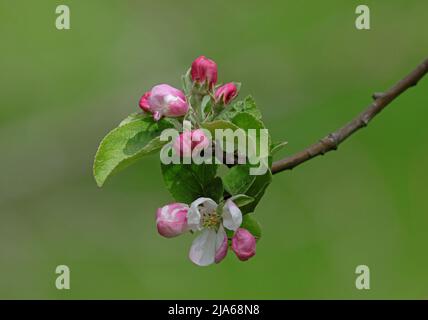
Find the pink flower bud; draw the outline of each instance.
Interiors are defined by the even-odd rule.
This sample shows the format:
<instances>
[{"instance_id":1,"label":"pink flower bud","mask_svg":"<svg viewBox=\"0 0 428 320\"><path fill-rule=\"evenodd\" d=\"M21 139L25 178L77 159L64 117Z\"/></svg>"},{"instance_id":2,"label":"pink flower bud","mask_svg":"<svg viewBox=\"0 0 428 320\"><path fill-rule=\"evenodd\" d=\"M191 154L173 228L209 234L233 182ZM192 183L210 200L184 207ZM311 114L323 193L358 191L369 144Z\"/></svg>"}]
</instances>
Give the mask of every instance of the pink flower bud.
<instances>
[{"instance_id":1,"label":"pink flower bud","mask_svg":"<svg viewBox=\"0 0 428 320\"><path fill-rule=\"evenodd\" d=\"M189 108L185 96L183 92L173 87L166 84L161 84L153 87L151 91L144 94L139 103L141 109L145 110L144 111L152 113L155 120L157 121L164 116L169 117L177 117L184 116L187 112Z\"/></svg>"},{"instance_id":2,"label":"pink flower bud","mask_svg":"<svg viewBox=\"0 0 428 320\"><path fill-rule=\"evenodd\" d=\"M188 157L191 157L193 151L197 146L200 151L204 149L210 145L210 139L205 135L204 131L200 129L197 129L192 131L185 131L178 136L174 142L173 147L177 155Z\"/></svg>"},{"instance_id":3,"label":"pink flower bud","mask_svg":"<svg viewBox=\"0 0 428 320\"><path fill-rule=\"evenodd\" d=\"M160 208L157 210L156 219L157 227L159 234L165 237L169 238L177 236L187 231L188 230L187 221L187 215L189 207L185 204L179 203L173 203Z\"/></svg>"},{"instance_id":4,"label":"pink flower bud","mask_svg":"<svg viewBox=\"0 0 428 320\"><path fill-rule=\"evenodd\" d=\"M245 261L255 255L256 251L256 240L254 236L247 230L240 227L235 233L232 239L232 249L241 261Z\"/></svg>"},{"instance_id":5,"label":"pink flower bud","mask_svg":"<svg viewBox=\"0 0 428 320\"><path fill-rule=\"evenodd\" d=\"M200 56L192 62L191 71L191 77L194 82L203 83L208 82L209 87L213 87L217 81L217 66L214 61L209 59L204 56Z\"/></svg>"},{"instance_id":6,"label":"pink flower bud","mask_svg":"<svg viewBox=\"0 0 428 320\"><path fill-rule=\"evenodd\" d=\"M215 99L218 103L221 99L225 105L229 103L231 101L236 97L238 93L238 89L236 85L233 83L228 83L218 88L215 93Z\"/></svg>"},{"instance_id":7,"label":"pink flower bud","mask_svg":"<svg viewBox=\"0 0 428 320\"><path fill-rule=\"evenodd\" d=\"M146 112L150 112L149 98L151 93L150 92L146 92L141 98L139 102L139 105L142 110Z\"/></svg>"}]
</instances>

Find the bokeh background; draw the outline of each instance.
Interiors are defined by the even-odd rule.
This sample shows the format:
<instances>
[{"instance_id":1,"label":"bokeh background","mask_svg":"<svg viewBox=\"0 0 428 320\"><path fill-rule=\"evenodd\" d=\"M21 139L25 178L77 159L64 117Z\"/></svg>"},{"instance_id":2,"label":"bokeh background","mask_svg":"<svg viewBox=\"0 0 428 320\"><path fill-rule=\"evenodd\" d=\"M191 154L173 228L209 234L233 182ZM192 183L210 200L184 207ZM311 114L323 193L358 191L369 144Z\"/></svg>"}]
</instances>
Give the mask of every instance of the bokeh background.
<instances>
[{"instance_id":1,"label":"bokeh background","mask_svg":"<svg viewBox=\"0 0 428 320\"><path fill-rule=\"evenodd\" d=\"M247 263L239 262L232 253L219 265L199 269L188 260L187 255L193 236L165 239L157 235L154 218L156 208L172 200L161 180L158 157L154 155L115 176L100 190L92 178L92 161L98 144L102 137L130 113L136 111L139 97L153 85L164 82L179 87L181 76L196 57L203 54L217 61L221 81L242 81L241 98L251 93L259 104L275 141L286 140L290 143L280 156L298 151L348 121L369 104L372 92L385 90L427 57L428 2L419 0L365 1L371 8L371 31L359 31L354 28L356 1L329 0L325 1L160 1L102 0L24 1L0 0L0 298L75 299L79 298L214 299L381 298L428 298L428 187L428 134L426 126L428 99L428 78L399 98L365 129L355 135L335 152L309 162L291 172L284 172L275 177L256 213L263 227L263 238L258 244L256 257ZM71 8L71 31L58 31L55 27L55 7L65 3ZM71 290L60 291L55 288L55 266L66 263L71 269ZM361 264L369 265L371 273L371 289L360 291L355 288L355 267Z\"/></svg>"}]
</instances>

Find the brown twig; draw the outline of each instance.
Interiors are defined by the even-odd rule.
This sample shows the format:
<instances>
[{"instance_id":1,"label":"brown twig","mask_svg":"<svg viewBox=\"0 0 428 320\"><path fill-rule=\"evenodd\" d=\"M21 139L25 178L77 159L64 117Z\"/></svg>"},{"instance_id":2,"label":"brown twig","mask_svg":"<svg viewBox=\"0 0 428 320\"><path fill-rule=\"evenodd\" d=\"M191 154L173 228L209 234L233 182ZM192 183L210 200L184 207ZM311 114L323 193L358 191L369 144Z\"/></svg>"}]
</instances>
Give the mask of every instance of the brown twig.
<instances>
[{"instance_id":1,"label":"brown twig","mask_svg":"<svg viewBox=\"0 0 428 320\"><path fill-rule=\"evenodd\" d=\"M272 166L272 173L275 174L286 170L290 170L303 163L313 158L333 150L336 150L341 143L358 130L366 126L372 119L401 94L418 83L418 81L428 73L428 58L419 65L419 66L403 79L387 91L383 93L373 93L374 102L364 111L351 121L336 131L323 138L318 142L291 156L278 161L274 162Z\"/></svg>"}]
</instances>

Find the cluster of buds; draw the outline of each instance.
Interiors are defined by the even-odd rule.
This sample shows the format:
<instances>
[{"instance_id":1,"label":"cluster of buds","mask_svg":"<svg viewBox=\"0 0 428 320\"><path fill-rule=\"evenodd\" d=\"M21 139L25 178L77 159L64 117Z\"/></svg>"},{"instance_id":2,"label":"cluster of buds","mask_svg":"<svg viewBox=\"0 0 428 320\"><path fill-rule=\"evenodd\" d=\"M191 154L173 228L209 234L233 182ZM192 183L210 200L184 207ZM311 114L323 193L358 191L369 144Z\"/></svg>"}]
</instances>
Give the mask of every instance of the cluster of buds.
<instances>
[{"instance_id":1,"label":"cluster of buds","mask_svg":"<svg viewBox=\"0 0 428 320\"><path fill-rule=\"evenodd\" d=\"M190 101L190 97L186 97L182 91L167 84L161 84L155 86L141 97L139 104L140 108L146 113L152 114L155 121L159 120L163 117L182 117L186 115L192 107ZM238 94L239 90L239 86L232 82L217 86L217 80L218 74L217 65L214 61L209 59L204 56L201 56L193 61L190 71L190 75L194 88L202 89L213 98L215 104L219 107L226 107ZM194 93L198 94L197 89Z\"/></svg>"},{"instance_id":2,"label":"cluster of buds","mask_svg":"<svg viewBox=\"0 0 428 320\"><path fill-rule=\"evenodd\" d=\"M157 231L164 237L171 238L190 231L200 233L194 240L190 250L189 257L196 265L205 266L222 261L226 256L230 248L240 260L245 261L255 255L256 239L249 231L241 227L243 219L242 214L238 206L230 199L219 204L209 198L198 198L189 205L181 203L173 203L158 209L156 216ZM217 64L203 55L194 60L189 71L186 76L191 88L185 85L184 92L167 84L158 84L140 98L139 105L143 112L152 115L154 120L158 121L164 117L188 117L197 123L207 118L205 114L198 114L198 112L204 113L201 102L209 98L211 113L214 116L223 110L237 97L240 86L232 82L221 85L217 85L218 75ZM182 132L173 143L173 150L182 157L189 157L196 148L205 149L211 142L201 129Z\"/></svg>"},{"instance_id":3,"label":"cluster of buds","mask_svg":"<svg viewBox=\"0 0 428 320\"><path fill-rule=\"evenodd\" d=\"M200 232L199 236L194 239L190 250L189 257L196 265L203 266L221 262L226 257L229 247L241 261L246 261L255 255L256 251L256 238L247 230L241 227L242 221L242 214L239 208L233 201L229 199L221 206L209 198L199 198L190 204L190 206L182 203L175 203L167 205L157 210L156 221L158 232L163 236L169 238L175 237L189 231ZM234 235L229 239L225 230L226 229Z\"/></svg>"},{"instance_id":4,"label":"cluster of buds","mask_svg":"<svg viewBox=\"0 0 428 320\"><path fill-rule=\"evenodd\" d=\"M203 88L207 88L209 91L214 90L214 98L216 103L225 106L231 102L238 94L239 89L237 85L233 82L227 83L218 87L215 87L217 82L217 66L214 61L209 59L204 56L200 56L192 63L191 74L192 81L198 85Z\"/></svg>"}]
</instances>

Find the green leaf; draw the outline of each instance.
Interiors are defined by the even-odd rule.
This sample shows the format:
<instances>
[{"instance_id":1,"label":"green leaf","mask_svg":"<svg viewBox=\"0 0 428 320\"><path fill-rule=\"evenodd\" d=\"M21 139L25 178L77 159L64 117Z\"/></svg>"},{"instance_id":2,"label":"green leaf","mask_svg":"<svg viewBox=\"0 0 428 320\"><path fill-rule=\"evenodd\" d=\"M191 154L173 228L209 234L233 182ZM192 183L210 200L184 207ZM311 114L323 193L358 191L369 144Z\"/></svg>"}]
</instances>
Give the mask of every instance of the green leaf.
<instances>
[{"instance_id":1,"label":"green leaf","mask_svg":"<svg viewBox=\"0 0 428 320\"><path fill-rule=\"evenodd\" d=\"M222 178L224 187L227 192L231 195L245 194L246 192L254 182L257 176L253 175L249 175L249 169L248 165L236 165L229 169L226 174Z\"/></svg>"},{"instance_id":2,"label":"green leaf","mask_svg":"<svg viewBox=\"0 0 428 320\"><path fill-rule=\"evenodd\" d=\"M136 120L140 120L149 116L145 114L140 112L141 113L135 112L126 117L125 119L120 122L119 127L127 124L131 122Z\"/></svg>"},{"instance_id":3,"label":"green leaf","mask_svg":"<svg viewBox=\"0 0 428 320\"><path fill-rule=\"evenodd\" d=\"M176 201L183 202L189 204L199 197L208 197L213 199L214 201L219 202L223 196L223 185L222 181L219 177L215 177L217 169L217 165L213 164L167 164L169 165L161 164L162 173L166 186Z\"/></svg>"},{"instance_id":4,"label":"green leaf","mask_svg":"<svg viewBox=\"0 0 428 320\"><path fill-rule=\"evenodd\" d=\"M265 127L262 121L250 113L246 112L241 112L233 117L231 122L240 128L241 128L245 130L252 129L264 129Z\"/></svg>"},{"instance_id":5,"label":"green leaf","mask_svg":"<svg viewBox=\"0 0 428 320\"><path fill-rule=\"evenodd\" d=\"M254 100L251 96L247 96L244 100L238 101L233 104L230 106L226 107L226 109L217 116L217 119L222 120L227 120L231 119L238 114L244 112L248 113L252 115L257 119L261 119L261 114Z\"/></svg>"},{"instance_id":6,"label":"green leaf","mask_svg":"<svg viewBox=\"0 0 428 320\"><path fill-rule=\"evenodd\" d=\"M239 207L245 206L246 205L254 201L255 199L252 197L243 194L239 194L234 196L233 196L229 199L232 201Z\"/></svg>"},{"instance_id":7,"label":"green leaf","mask_svg":"<svg viewBox=\"0 0 428 320\"><path fill-rule=\"evenodd\" d=\"M267 188L272 181L272 175L270 170L268 170L268 172L264 175L258 175L252 184L247 191L246 194L253 197L254 201L249 204L242 207L241 208L242 213L247 213L254 212L255 209L258 204L262 198Z\"/></svg>"},{"instance_id":8,"label":"green leaf","mask_svg":"<svg viewBox=\"0 0 428 320\"><path fill-rule=\"evenodd\" d=\"M224 229L229 240L231 240L233 237L235 232L226 228Z\"/></svg>"},{"instance_id":9,"label":"green leaf","mask_svg":"<svg viewBox=\"0 0 428 320\"><path fill-rule=\"evenodd\" d=\"M253 212L258 203L261 199L266 189L272 180L272 175L269 169L264 175L250 175L249 170L251 166L248 164L243 165L237 165L229 169L227 173L222 178L225 190L232 196L244 194L255 199L252 202L242 206L241 209L242 213L246 213Z\"/></svg>"},{"instance_id":10,"label":"green leaf","mask_svg":"<svg viewBox=\"0 0 428 320\"><path fill-rule=\"evenodd\" d=\"M255 219L253 214L248 214L244 216L243 217L243 221L241 227L249 231L257 240L261 238L262 233L260 224Z\"/></svg>"},{"instance_id":11,"label":"green leaf","mask_svg":"<svg viewBox=\"0 0 428 320\"><path fill-rule=\"evenodd\" d=\"M211 182L205 185L205 189L203 192L203 196L207 197L212 199L218 203L223 200L223 196L224 190L222 181L220 177L215 177Z\"/></svg>"},{"instance_id":12,"label":"green leaf","mask_svg":"<svg viewBox=\"0 0 428 320\"><path fill-rule=\"evenodd\" d=\"M202 118L205 118L205 115L206 111L210 111L209 110L211 107L211 96L209 95L205 95L202 100L200 108L200 116L201 114ZM206 110L207 108L208 110Z\"/></svg>"},{"instance_id":13,"label":"green leaf","mask_svg":"<svg viewBox=\"0 0 428 320\"><path fill-rule=\"evenodd\" d=\"M260 161L263 161L266 168L270 168L269 161L271 145L271 137L268 131L268 139L266 148L261 149L261 141L260 129L266 129L262 121L256 118L252 114L245 112L233 116L232 122L239 127L247 132L247 151L252 150L253 153L258 156ZM254 141L254 136L250 136L247 130L254 129L256 130L255 141ZM262 149L265 153L261 154Z\"/></svg>"},{"instance_id":14,"label":"green leaf","mask_svg":"<svg viewBox=\"0 0 428 320\"><path fill-rule=\"evenodd\" d=\"M182 77L182 82L183 90L186 96L190 95L193 87L193 84L190 73L191 73L191 69L190 67Z\"/></svg>"},{"instance_id":15,"label":"green leaf","mask_svg":"<svg viewBox=\"0 0 428 320\"><path fill-rule=\"evenodd\" d=\"M121 125L110 132L101 142L95 157L93 168L93 173L97 184L101 187L109 176L130 165L144 156L160 149L166 142L160 141L159 136L164 129L171 127L171 124L163 120L156 122L150 117L137 115L132 115L124 120Z\"/></svg>"},{"instance_id":16,"label":"green leaf","mask_svg":"<svg viewBox=\"0 0 428 320\"><path fill-rule=\"evenodd\" d=\"M271 151L270 151L272 155L276 153L282 149L287 145L288 145L288 142L279 142L277 143L272 143L271 146Z\"/></svg>"},{"instance_id":17,"label":"green leaf","mask_svg":"<svg viewBox=\"0 0 428 320\"><path fill-rule=\"evenodd\" d=\"M215 130L218 129L223 129L223 130L227 129L236 130L240 128L231 122L224 120L213 120L215 121L202 123L202 125L201 126L209 131L214 138L215 134Z\"/></svg>"},{"instance_id":18,"label":"green leaf","mask_svg":"<svg viewBox=\"0 0 428 320\"><path fill-rule=\"evenodd\" d=\"M262 121L251 114L246 112L243 112L238 114L232 118L232 123L238 127L244 130L248 133L249 128L250 129L255 129L256 131L256 137L257 141L256 142L257 150L259 150L260 138L260 130L262 129L266 129ZM268 135L268 152L270 151L271 139L269 132Z\"/></svg>"},{"instance_id":19,"label":"green leaf","mask_svg":"<svg viewBox=\"0 0 428 320\"><path fill-rule=\"evenodd\" d=\"M183 124L182 126L183 120L182 122L183 118L181 117L175 118L165 117L167 118L163 118L163 122L164 121L168 123L174 128L178 131L183 131Z\"/></svg>"}]
</instances>

